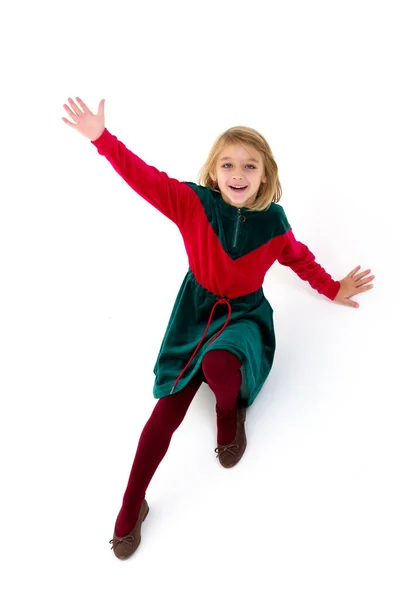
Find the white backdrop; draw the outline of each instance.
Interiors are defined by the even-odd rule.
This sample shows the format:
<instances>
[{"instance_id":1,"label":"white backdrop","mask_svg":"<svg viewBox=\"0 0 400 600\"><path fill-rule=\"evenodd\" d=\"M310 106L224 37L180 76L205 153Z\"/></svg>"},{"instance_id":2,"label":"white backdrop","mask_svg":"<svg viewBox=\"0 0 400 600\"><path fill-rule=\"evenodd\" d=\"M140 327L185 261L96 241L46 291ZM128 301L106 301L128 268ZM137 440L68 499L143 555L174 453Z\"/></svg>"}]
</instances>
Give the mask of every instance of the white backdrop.
<instances>
[{"instance_id":1,"label":"white backdrop","mask_svg":"<svg viewBox=\"0 0 400 600\"><path fill-rule=\"evenodd\" d=\"M82 600L122 597L193 599L399 599L399 399L398 382L399 294L396 208L399 202L398 31L394 1L212 2L42 2L11 4L2 9L0 42L2 54L0 219L1 469L1 595L8 600L27 598ZM247 415L248 450L237 468L225 471L215 458L214 397L203 384L148 490L149 516L143 526L141 547L128 562L118 561L108 547L140 433L153 407L153 368L178 289L188 267L179 229L129 188L90 142L61 122L67 97L80 96L94 111L105 97L106 127L144 160L182 181L194 181L217 135L234 124L257 128L268 140L277 159L283 191L282 203L297 238L306 243L336 280L359 264L376 274L375 289L358 297L359 310L330 303L281 265L275 264L265 278L264 291L274 309L278 351L270 377Z\"/></svg>"}]
</instances>

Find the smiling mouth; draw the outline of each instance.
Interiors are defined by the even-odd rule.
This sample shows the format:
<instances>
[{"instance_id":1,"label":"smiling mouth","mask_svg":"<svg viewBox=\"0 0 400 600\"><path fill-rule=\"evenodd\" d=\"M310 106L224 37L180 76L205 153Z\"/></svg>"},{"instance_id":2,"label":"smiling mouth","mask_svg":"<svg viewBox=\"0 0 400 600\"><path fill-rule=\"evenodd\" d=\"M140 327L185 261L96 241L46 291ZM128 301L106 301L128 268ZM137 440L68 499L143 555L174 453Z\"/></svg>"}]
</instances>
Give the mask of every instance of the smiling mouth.
<instances>
[{"instance_id":1,"label":"smiling mouth","mask_svg":"<svg viewBox=\"0 0 400 600\"><path fill-rule=\"evenodd\" d=\"M244 192L247 188L249 186L246 186L242 188L236 188L232 186L229 186L233 191L237 193Z\"/></svg>"}]
</instances>

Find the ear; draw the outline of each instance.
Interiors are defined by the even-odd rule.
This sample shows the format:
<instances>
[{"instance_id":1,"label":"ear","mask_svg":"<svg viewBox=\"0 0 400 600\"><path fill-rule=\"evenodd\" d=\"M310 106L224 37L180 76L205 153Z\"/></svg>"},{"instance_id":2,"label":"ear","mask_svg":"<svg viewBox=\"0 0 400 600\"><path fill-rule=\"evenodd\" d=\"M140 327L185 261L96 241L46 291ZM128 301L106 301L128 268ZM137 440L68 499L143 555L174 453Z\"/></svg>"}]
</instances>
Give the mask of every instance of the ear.
<instances>
[{"instance_id":1,"label":"ear","mask_svg":"<svg viewBox=\"0 0 400 600\"><path fill-rule=\"evenodd\" d=\"M265 167L263 170L263 174L261 180L262 183L266 183L267 181L267 177L265 171Z\"/></svg>"}]
</instances>

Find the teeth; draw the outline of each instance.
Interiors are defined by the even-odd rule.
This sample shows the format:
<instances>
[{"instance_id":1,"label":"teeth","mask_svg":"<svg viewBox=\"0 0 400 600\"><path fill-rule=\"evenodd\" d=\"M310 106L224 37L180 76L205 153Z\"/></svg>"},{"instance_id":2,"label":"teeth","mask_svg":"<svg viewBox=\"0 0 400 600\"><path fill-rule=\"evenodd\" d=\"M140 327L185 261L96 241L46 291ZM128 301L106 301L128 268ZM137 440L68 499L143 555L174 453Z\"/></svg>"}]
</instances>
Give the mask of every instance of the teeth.
<instances>
[{"instance_id":1,"label":"teeth","mask_svg":"<svg viewBox=\"0 0 400 600\"><path fill-rule=\"evenodd\" d=\"M246 187L247 186L230 186L236 189L242 189Z\"/></svg>"}]
</instances>

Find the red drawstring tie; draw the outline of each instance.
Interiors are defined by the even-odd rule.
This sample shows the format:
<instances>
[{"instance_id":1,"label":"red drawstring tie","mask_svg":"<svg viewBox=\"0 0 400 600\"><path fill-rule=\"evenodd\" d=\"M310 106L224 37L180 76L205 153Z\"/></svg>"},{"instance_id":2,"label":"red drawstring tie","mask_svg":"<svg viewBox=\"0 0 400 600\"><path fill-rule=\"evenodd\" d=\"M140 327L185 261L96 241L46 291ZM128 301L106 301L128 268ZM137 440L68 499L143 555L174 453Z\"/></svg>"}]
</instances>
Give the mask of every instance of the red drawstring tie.
<instances>
[{"instance_id":1,"label":"red drawstring tie","mask_svg":"<svg viewBox=\"0 0 400 600\"><path fill-rule=\"evenodd\" d=\"M220 335L227 325L230 319L232 310L230 304L228 300L224 298L219 298L213 307L207 324L206 329L198 345L189 361L181 373L176 380L171 390L170 394L172 394L178 382L196 354L203 341L203 340L206 335L210 325L213 315L215 309L218 304L228 304L228 315L225 323L222 328L207 345L207 347Z\"/></svg>"}]
</instances>

